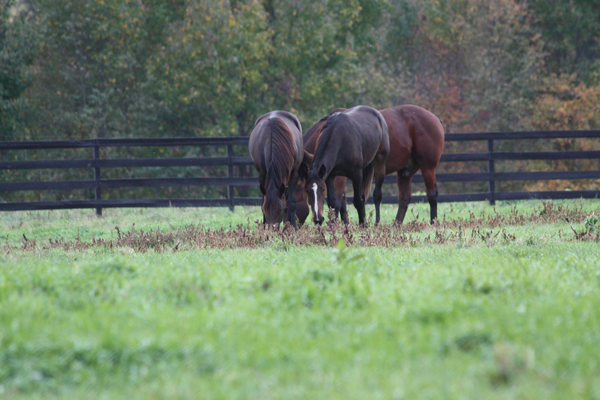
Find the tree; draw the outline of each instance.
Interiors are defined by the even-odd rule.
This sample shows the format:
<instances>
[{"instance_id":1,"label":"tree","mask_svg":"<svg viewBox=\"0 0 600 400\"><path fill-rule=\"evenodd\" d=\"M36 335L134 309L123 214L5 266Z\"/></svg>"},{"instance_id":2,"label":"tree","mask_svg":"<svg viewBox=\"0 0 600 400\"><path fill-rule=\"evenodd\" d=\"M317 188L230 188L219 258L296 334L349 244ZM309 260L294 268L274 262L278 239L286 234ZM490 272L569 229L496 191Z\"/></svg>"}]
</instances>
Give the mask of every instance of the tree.
<instances>
[{"instance_id":1,"label":"tree","mask_svg":"<svg viewBox=\"0 0 600 400\"><path fill-rule=\"evenodd\" d=\"M315 0L299 2L268 0L227 1L205 0L190 0L187 5L185 19L171 26L166 45L154 59L151 71L153 82L158 88L158 95L171 110L179 110L178 120L188 121L188 127L195 130L212 126L212 134L249 134L255 119L263 113L275 109L285 109L298 113L310 121L336 107L353 105L351 101L356 94L354 86L359 51L368 45L368 35L377 15L378 2L362 0L324 2Z\"/></svg>"},{"instance_id":2,"label":"tree","mask_svg":"<svg viewBox=\"0 0 600 400\"><path fill-rule=\"evenodd\" d=\"M533 17L531 21L533 26L541 35L544 42L544 51L549 55L546 59L546 71L558 75L568 75L576 73L581 80L588 85L598 81L599 75L596 73L600 67L600 0L580 0L562 1L540 0L528 0L521 3L529 8Z\"/></svg>"},{"instance_id":3,"label":"tree","mask_svg":"<svg viewBox=\"0 0 600 400\"><path fill-rule=\"evenodd\" d=\"M37 73L34 77L35 85L30 94L38 112L37 130L64 138L80 138L118 136L138 136L148 133L148 126L154 126L152 133L160 132L161 127L156 121L161 112L160 101L154 98L143 89L147 79L146 62L162 39L162 32L171 20L179 18L183 8L177 0L150 0L142 2L135 0L66 0L58 2L51 0L32 0L33 24L41 36L35 60Z\"/></svg>"},{"instance_id":4,"label":"tree","mask_svg":"<svg viewBox=\"0 0 600 400\"><path fill-rule=\"evenodd\" d=\"M30 85L29 70L32 60L32 55L29 50L32 46L32 35L28 28L27 21L27 15L18 8L16 2L12 0L0 0L0 140L14 140L18 139L30 109L27 100L21 96Z\"/></svg>"},{"instance_id":5,"label":"tree","mask_svg":"<svg viewBox=\"0 0 600 400\"><path fill-rule=\"evenodd\" d=\"M452 0L443 2L395 2L395 9L389 14L393 16L384 29L387 35L384 45L386 62L394 73L398 89L392 104L415 103L431 110L443 120L447 130L454 131L514 130L519 128L523 117L528 113L527 107L534 94L542 55L540 43L528 24L529 16L526 10L512 0Z\"/></svg>"}]
</instances>

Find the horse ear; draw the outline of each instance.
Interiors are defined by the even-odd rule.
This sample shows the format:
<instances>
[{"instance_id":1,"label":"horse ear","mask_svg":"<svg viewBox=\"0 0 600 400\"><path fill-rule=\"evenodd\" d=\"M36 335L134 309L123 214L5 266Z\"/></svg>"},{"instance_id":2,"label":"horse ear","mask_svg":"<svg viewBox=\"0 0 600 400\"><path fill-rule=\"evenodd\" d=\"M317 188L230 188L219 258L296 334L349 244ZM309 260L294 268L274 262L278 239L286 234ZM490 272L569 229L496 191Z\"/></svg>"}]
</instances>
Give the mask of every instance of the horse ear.
<instances>
[{"instance_id":1,"label":"horse ear","mask_svg":"<svg viewBox=\"0 0 600 400\"><path fill-rule=\"evenodd\" d=\"M313 156L305 150L304 149L304 154L303 159L298 171L299 179L301 180L305 180L308 178L308 174L312 165L313 160Z\"/></svg>"},{"instance_id":2,"label":"horse ear","mask_svg":"<svg viewBox=\"0 0 600 400\"><path fill-rule=\"evenodd\" d=\"M322 180L324 177L326 172L326 168L323 164L319 170L319 176Z\"/></svg>"}]
</instances>

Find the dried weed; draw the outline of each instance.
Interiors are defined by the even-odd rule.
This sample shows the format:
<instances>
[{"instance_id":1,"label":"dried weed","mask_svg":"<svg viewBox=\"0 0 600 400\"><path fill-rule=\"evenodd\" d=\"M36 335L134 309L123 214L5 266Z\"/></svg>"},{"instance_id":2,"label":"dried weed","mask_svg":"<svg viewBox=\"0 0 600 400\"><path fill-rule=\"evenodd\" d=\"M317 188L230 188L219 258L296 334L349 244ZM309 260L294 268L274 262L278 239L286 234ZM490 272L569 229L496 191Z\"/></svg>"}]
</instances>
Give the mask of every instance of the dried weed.
<instances>
[{"instance_id":1,"label":"dried weed","mask_svg":"<svg viewBox=\"0 0 600 400\"><path fill-rule=\"evenodd\" d=\"M189 225L182 228L171 227L170 231L164 232L159 229L146 231L136 229L135 224L127 232L116 226L117 239L97 239L83 240L78 236L72 240L50 238L47 243L38 244L36 238L28 239L24 234L21 246L9 246L8 239L2 249L6 252L13 250L32 251L55 249L67 251L83 251L89 249L102 249L126 248L136 252L154 251L158 252L203 249L252 248L274 246L286 251L290 245L334 247L341 238L348 245L387 247L426 245L430 244L441 245L445 244L462 245L484 244L488 246L517 241L517 236L506 231L505 227L529 224L556 223L566 221L570 224L584 222L590 215L583 211L582 206L566 207L549 202L542 202L541 206L535 209L529 214L520 214L515 206L508 214L503 215L495 211L487 216L483 211L480 216L470 212L468 217L449 220L445 217L432 224L416 219L403 225L393 224L383 224L375 225L371 223L361 226L353 224L347 225L337 220L330 219L324 226L306 225L295 231L288 223L277 228L264 226L259 220L235 227L216 229L205 228L200 225ZM562 233L558 233L561 240L600 241L600 230L579 232L571 226L575 237L563 238Z\"/></svg>"}]
</instances>

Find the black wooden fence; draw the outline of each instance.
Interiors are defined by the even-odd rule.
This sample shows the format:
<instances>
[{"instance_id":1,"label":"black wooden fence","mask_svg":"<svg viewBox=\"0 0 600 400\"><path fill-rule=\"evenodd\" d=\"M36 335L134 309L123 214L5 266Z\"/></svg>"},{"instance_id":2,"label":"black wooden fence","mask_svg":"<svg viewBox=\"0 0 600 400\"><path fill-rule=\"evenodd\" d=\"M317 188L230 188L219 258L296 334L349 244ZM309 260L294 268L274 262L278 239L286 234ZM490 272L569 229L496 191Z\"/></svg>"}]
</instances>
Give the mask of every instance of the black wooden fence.
<instances>
[{"instance_id":1,"label":"black wooden fence","mask_svg":"<svg viewBox=\"0 0 600 400\"><path fill-rule=\"evenodd\" d=\"M99 216L103 208L126 207L171 207L227 206L232 210L237 205L259 205L261 198L234 197L234 187L258 185L255 177L234 177L234 166L251 165L251 158L242 156L234 156L233 146L248 146L248 137L232 137L228 138L173 138L151 139L105 139L50 141L26 141L0 142L0 151L55 149L90 148L90 159L16 161L0 161L0 170L87 168L94 170L94 180L74 180L43 182L0 182L0 191L37 191L91 189L95 191L95 199L19 202L0 202L0 211L94 208ZM487 171L470 173L437 173L437 182L488 182L488 191L476 193L439 194L438 202L488 201L492 204L497 200L591 198L600 197L600 190L517 192L496 191L496 182L506 181L561 180L600 179L600 170L520 172L495 172L495 162L510 160L555 160L600 159L600 150L586 151L514 152L494 152L495 141L531 139L592 138L600 139L600 130L586 131L549 131L446 134L445 142L460 141L487 141L487 152L459 153L447 153L442 156L442 162L487 162ZM192 186L228 186L228 197L215 199L102 199L102 188L155 187ZM137 146L224 146L227 150L226 157L100 159L100 148ZM146 178L102 179L101 170L110 168L177 167L206 166L228 166L228 177L176 178ZM384 196L383 203L397 203L397 196ZM395 183L395 175L387 176L385 183ZM424 196L413 196L413 201L425 201ZM414 182L424 182L420 174L414 177Z\"/></svg>"}]
</instances>

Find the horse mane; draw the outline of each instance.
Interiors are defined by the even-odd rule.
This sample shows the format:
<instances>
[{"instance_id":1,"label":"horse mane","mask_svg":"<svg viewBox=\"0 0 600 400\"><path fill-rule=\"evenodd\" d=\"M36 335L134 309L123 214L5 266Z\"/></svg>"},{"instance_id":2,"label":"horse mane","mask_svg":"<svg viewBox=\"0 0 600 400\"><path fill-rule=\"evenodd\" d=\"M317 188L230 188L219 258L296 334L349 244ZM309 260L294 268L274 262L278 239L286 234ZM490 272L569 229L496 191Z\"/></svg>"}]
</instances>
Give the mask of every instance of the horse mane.
<instances>
[{"instance_id":1,"label":"horse mane","mask_svg":"<svg viewBox=\"0 0 600 400\"><path fill-rule=\"evenodd\" d=\"M305 140L307 140L313 136L317 130L317 129L322 128L322 125L319 125L323 122L326 121L330 118L331 114L331 113L322 118L310 128L304 136Z\"/></svg>"},{"instance_id":2,"label":"horse mane","mask_svg":"<svg viewBox=\"0 0 600 400\"><path fill-rule=\"evenodd\" d=\"M274 184L277 189L283 182L290 177L291 171L295 163L295 145L294 136L284 121L280 117L268 118L266 129L270 129L271 139L271 161L267 169L267 186Z\"/></svg>"},{"instance_id":3,"label":"horse mane","mask_svg":"<svg viewBox=\"0 0 600 400\"><path fill-rule=\"evenodd\" d=\"M305 144L306 140L310 139L317 129L321 128L321 132L323 127L321 123L326 121L332 116L337 113L346 111L348 109L342 108L337 108L332 111L328 114L324 116L318 121L308 130L304 136Z\"/></svg>"},{"instance_id":4,"label":"horse mane","mask_svg":"<svg viewBox=\"0 0 600 400\"><path fill-rule=\"evenodd\" d=\"M323 154L326 150L333 135L334 122L338 119L341 113L337 112L332 112L327 116L322 119L326 119L319 136L317 140L316 146L311 169L309 173L309 179L314 178L322 164Z\"/></svg>"},{"instance_id":5,"label":"horse mane","mask_svg":"<svg viewBox=\"0 0 600 400\"><path fill-rule=\"evenodd\" d=\"M333 122L338 119L338 113L333 115L328 115L324 125L321 131L320 135L317 140L316 148L313 162L322 157L322 154L330 141L332 136Z\"/></svg>"}]
</instances>

